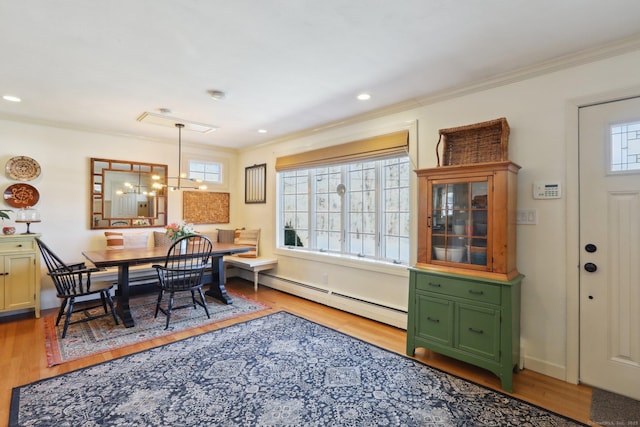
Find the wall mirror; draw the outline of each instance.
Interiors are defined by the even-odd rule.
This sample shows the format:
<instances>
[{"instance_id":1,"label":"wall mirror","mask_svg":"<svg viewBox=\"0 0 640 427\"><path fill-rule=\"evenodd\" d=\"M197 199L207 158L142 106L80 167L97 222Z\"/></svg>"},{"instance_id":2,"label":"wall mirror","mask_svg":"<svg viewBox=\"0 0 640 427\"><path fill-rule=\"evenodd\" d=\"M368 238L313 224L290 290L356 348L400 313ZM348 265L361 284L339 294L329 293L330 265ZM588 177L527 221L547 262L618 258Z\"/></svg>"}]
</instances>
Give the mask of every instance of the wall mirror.
<instances>
[{"instance_id":1,"label":"wall mirror","mask_svg":"<svg viewBox=\"0 0 640 427\"><path fill-rule=\"evenodd\" d=\"M106 159L91 158L91 229L126 228L158 227L167 225L167 188L165 184L167 180L167 165Z\"/></svg>"}]
</instances>

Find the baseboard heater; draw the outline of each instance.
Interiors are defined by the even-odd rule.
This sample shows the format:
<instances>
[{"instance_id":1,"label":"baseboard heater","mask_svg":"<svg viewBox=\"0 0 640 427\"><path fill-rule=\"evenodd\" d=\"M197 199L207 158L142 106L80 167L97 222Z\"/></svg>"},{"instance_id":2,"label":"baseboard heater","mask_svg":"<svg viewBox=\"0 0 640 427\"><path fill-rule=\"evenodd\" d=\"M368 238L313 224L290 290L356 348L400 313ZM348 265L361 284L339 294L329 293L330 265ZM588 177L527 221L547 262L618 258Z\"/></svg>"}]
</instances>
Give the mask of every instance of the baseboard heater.
<instances>
[{"instance_id":1,"label":"baseboard heater","mask_svg":"<svg viewBox=\"0 0 640 427\"><path fill-rule=\"evenodd\" d=\"M391 310L398 313L406 314L409 312L406 310L402 310L392 307L378 303L363 299L358 298L343 294L332 292L331 295L350 300L368 304L371 305L386 309L387 310Z\"/></svg>"},{"instance_id":2,"label":"baseboard heater","mask_svg":"<svg viewBox=\"0 0 640 427\"><path fill-rule=\"evenodd\" d=\"M330 293L328 290L304 283L281 277L266 273L267 274L263 273L261 276L265 277L269 277L275 280L289 283L299 287L301 287L321 293L329 295Z\"/></svg>"},{"instance_id":3,"label":"baseboard heater","mask_svg":"<svg viewBox=\"0 0 640 427\"><path fill-rule=\"evenodd\" d=\"M304 283L267 273L262 275L275 280L289 283L296 286L311 290L334 297L337 297L373 306L381 308L405 315L408 313L407 310L402 310L400 309L364 299L351 296L334 291L332 292L328 290Z\"/></svg>"}]
</instances>

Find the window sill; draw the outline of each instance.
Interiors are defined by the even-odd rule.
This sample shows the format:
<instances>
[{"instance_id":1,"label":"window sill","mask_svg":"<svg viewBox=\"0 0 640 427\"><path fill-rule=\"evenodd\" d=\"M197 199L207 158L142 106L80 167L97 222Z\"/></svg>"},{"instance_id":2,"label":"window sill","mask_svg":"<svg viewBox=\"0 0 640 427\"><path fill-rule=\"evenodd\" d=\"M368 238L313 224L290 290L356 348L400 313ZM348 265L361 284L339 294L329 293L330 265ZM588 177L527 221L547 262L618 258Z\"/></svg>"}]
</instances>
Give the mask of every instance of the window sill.
<instances>
[{"instance_id":1,"label":"window sill","mask_svg":"<svg viewBox=\"0 0 640 427\"><path fill-rule=\"evenodd\" d=\"M348 255L340 254L327 253L302 249L298 249L276 248L274 253L278 255L318 262L335 265L338 265L351 268L377 272L404 277L408 278L409 274L408 265L394 263Z\"/></svg>"}]
</instances>

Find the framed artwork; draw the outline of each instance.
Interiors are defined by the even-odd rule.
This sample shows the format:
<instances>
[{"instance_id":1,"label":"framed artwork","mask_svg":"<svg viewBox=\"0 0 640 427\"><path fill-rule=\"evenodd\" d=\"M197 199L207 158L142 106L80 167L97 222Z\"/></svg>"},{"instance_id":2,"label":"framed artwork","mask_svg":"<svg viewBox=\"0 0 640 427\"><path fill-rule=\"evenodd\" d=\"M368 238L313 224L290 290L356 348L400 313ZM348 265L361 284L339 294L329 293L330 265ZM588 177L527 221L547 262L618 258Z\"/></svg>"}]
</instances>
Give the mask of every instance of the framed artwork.
<instances>
[{"instance_id":1,"label":"framed artwork","mask_svg":"<svg viewBox=\"0 0 640 427\"><path fill-rule=\"evenodd\" d=\"M183 218L185 222L195 224L216 224L229 223L230 209L230 193L209 192L197 191L183 191Z\"/></svg>"},{"instance_id":2,"label":"framed artwork","mask_svg":"<svg viewBox=\"0 0 640 427\"><path fill-rule=\"evenodd\" d=\"M245 204L258 203L266 203L266 163L247 167L245 169Z\"/></svg>"}]
</instances>

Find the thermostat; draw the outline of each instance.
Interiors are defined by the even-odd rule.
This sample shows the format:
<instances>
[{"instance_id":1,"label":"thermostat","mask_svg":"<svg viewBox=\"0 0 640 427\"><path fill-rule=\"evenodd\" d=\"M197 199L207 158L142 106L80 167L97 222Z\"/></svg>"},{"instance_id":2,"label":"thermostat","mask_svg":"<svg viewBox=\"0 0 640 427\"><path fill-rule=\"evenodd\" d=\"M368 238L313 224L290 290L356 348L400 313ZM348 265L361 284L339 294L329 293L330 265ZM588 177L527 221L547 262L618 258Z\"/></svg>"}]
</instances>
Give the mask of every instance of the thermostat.
<instances>
[{"instance_id":1,"label":"thermostat","mask_svg":"<svg viewBox=\"0 0 640 427\"><path fill-rule=\"evenodd\" d=\"M533 199L557 199L562 197L561 184L558 182L549 182L537 181L533 183Z\"/></svg>"}]
</instances>

